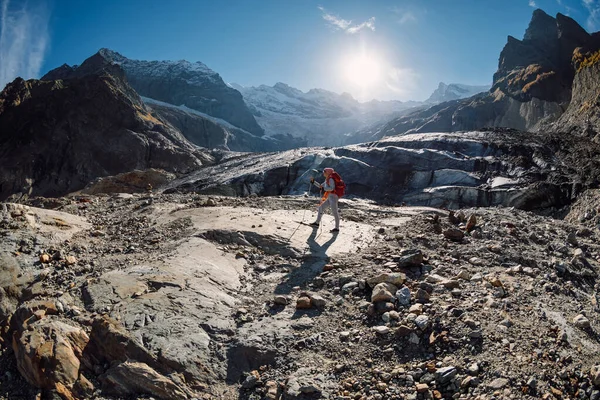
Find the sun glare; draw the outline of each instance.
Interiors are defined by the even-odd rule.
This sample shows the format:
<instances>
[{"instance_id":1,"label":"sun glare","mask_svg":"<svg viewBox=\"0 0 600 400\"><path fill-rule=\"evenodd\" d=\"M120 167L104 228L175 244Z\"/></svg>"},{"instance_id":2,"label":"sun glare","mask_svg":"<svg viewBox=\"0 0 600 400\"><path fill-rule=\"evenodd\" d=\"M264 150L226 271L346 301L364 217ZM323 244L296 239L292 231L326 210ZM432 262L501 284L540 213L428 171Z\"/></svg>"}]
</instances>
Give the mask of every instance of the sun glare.
<instances>
[{"instance_id":1,"label":"sun glare","mask_svg":"<svg viewBox=\"0 0 600 400\"><path fill-rule=\"evenodd\" d=\"M372 55L364 54L360 54L347 58L344 62L343 66L345 78L352 84L365 88L373 85L381 79L381 64L379 60Z\"/></svg>"}]
</instances>

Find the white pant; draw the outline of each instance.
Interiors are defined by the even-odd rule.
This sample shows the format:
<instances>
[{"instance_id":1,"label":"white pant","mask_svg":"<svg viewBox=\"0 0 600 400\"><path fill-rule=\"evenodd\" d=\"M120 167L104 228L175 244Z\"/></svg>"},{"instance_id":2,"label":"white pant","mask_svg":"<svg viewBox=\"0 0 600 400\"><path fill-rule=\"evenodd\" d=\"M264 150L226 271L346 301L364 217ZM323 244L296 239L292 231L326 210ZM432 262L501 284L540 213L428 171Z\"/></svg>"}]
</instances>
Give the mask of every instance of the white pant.
<instances>
[{"instance_id":1,"label":"white pant","mask_svg":"<svg viewBox=\"0 0 600 400\"><path fill-rule=\"evenodd\" d=\"M325 201L320 205L318 209L318 213L316 223L320 223L324 210L327 206L331 207L332 213L334 217L335 221L335 228L339 230L340 219L338 209L338 197L336 194L330 193Z\"/></svg>"}]
</instances>

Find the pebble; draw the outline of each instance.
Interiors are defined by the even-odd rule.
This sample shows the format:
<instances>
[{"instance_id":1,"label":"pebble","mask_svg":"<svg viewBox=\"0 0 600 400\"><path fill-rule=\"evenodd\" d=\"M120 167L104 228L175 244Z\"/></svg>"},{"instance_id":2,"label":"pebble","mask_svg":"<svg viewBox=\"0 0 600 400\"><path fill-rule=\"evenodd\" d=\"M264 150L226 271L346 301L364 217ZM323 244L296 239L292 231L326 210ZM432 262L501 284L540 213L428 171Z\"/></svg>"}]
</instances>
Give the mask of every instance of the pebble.
<instances>
[{"instance_id":1,"label":"pebble","mask_svg":"<svg viewBox=\"0 0 600 400\"><path fill-rule=\"evenodd\" d=\"M590 322L584 315L580 314L573 318L573 322L575 326L581 329L589 329L590 327Z\"/></svg>"}]
</instances>

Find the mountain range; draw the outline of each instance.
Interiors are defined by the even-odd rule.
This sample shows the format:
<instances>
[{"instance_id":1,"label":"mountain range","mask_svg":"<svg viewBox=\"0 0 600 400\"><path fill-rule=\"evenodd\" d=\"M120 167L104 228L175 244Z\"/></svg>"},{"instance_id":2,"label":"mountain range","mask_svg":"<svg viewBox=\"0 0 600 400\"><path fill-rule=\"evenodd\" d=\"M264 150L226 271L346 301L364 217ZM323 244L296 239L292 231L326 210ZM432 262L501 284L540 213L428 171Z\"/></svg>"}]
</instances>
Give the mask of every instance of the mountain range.
<instances>
[{"instance_id":1,"label":"mountain range","mask_svg":"<svg viewBox=\"0 0 600 400\"><path fill-rule=\"evenodd\" d=\"M2 198L14 193L50 195L78 189L97 177L122 173L133 169L158 167L180 173L195 167L217 163L227 151L255 152L276 151L311 146L334 146L378 140L385 136L425 132L452 132L490 127L505 127L531 131L562 130L591 133L598 122L596 107L598 34L587 34L573 19L560 14L555 19L536 9L522 41L509 36L501 55L491 89L441 83L426 102L373 101L360 103L347 93L339 94L320 89L303 92L283 83L248 88L224 82L220 75L200 62L131 60L111 50L102 49L79 65L64 65L49 72L40 80L14 81L0 95L0 141L4 164L0 164L0 173L4 178L1 190ZM128 147L141 155L119 162L120 157L82 157L81 154L121 152ZM90 88L107 92L101 104L90 98ZM168 148L171 154L186 154L173 163L162 161ZM98 146L97 150L76 147L72 139L79 137L81 144ZM124 131L114 142L103 139L114 132ZM129 145L131 140L139 142L141 147ZM114 104L119 104L119 112L111 111ZM454 99L476 93L473 97Z\"/></svg>"}]
</instances>

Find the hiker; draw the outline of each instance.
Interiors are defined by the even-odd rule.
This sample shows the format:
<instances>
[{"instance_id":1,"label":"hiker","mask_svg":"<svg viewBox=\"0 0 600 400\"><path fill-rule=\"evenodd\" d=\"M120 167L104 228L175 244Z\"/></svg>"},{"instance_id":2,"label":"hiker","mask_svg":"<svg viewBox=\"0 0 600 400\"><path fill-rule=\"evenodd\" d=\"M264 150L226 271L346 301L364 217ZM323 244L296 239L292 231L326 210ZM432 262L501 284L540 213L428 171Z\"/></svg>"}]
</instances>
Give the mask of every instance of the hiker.
<instances>
[{"instance_id":1,"label":"hiker","mask_svg":"<svg viewBox=\"0 0 600 400\"><path fill-rule=\"evenodd\" d=\"M325 181L321 184L315 181L314 177L311 177L311 183L325 191L322 200L322 201L318 208L318 213L316 221L310 224L312 226L319 226L324 210L328 206L330 206L335 220L335 228L329 232L339 232L339 227L340 219L338 209L338 200L344 193L345 185L340 176L333 168L325 168L323 172L325 179Z\"/></svg>"}]
</instances>

